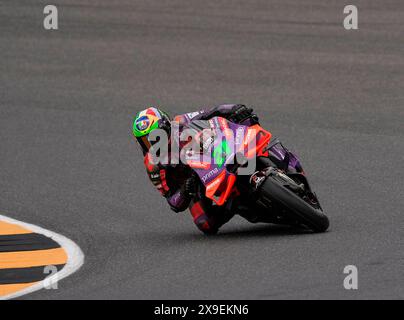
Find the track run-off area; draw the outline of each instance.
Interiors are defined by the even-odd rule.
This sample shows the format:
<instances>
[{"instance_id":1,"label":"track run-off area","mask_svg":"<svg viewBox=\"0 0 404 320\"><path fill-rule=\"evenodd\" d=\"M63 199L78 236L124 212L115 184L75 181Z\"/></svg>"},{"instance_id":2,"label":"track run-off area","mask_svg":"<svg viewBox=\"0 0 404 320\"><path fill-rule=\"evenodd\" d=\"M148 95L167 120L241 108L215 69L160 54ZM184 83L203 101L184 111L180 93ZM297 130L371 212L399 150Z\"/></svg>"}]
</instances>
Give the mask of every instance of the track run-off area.
<instances>
[{"instance_id":1,"label":"track run-off area","mask_svg":"<svg viewBox=\"0 0 404 320\"><path fill-rule=\"evenodd\" d=\"M19 297L32 292L42 289L57 289L57 282L76 271L80 268L84 261L84 256L81 250L75 243L63 236L37 226L18 221L2 215L0 215L0 299L7 299Z\"/></svg>"}]
</instances>

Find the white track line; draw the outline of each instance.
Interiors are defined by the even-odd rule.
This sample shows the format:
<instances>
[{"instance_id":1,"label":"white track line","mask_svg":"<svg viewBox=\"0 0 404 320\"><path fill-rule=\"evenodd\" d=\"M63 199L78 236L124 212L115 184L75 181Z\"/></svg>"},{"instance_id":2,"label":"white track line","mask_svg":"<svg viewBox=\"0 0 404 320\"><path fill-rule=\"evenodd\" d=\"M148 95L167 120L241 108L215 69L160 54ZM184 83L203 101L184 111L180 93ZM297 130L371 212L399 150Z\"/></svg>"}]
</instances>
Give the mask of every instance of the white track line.
<instances>
[{"instance_id":1,"label":"white track line","mask_svg":"<svg viewBox=\"0 0 404 320\"><path fill-rule=\"evenodd\" d=\"M38 226L20 221L1 215L0 216L0 220L10 223L18 225L30 230L36 233L42 234L52 239L58 243L65 251L67 255L67 262L65 266L58 272L46 278L47 283L54 283L61 280L75 272L83 265L84 261L84 255L80 248L71 240L62 235L56 233L42 228ZM0 297L0 300L10 299L22 296L44 288L45 284L45 279L36 284L24 289L6 296Z\"/></svg>"}]
</instances>

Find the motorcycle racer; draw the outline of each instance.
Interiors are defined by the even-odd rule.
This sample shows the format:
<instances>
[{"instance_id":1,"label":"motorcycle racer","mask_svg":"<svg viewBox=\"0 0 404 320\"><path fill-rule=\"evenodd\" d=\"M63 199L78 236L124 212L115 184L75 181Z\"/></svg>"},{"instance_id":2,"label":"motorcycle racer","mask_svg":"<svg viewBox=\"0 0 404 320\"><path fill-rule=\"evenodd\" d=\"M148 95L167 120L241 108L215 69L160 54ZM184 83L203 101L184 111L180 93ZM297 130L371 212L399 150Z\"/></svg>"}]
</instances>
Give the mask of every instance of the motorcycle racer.
<instances>
[{"instance_id":1,"label":"motorcycle racer","mask_svg":"<svg viewBox=\"0 0 404 320\"><path fill-rule=\"evenodd\" d=\"M133 122L132 132L141 148L144 158L144 163L149 179L167 201L171 209L176 212L181 212L189 208L194 222L199 229L206 234L215 234L223 224L227 222L237 213L251 222L269 222L267 215L261 214L262 209L243 207L241 200L231 200L223 206L215 206L198 187L198 179L189 167L183 164L169 164L155 163L149 151L153 143L149 140L150 133L157 129L163 129L170 137L171 127L171 120L167 113L159 108L153 106L137 113ZM201 110L175 116L173 120L180 128L196 120L208 120L214 117L222 117L232 122L249 126L258 123L258 116L253 113L253 109L241 104L224 104ZM300 167L298 160L294 157L296 168Z\"/></svg>"}]
</instances>

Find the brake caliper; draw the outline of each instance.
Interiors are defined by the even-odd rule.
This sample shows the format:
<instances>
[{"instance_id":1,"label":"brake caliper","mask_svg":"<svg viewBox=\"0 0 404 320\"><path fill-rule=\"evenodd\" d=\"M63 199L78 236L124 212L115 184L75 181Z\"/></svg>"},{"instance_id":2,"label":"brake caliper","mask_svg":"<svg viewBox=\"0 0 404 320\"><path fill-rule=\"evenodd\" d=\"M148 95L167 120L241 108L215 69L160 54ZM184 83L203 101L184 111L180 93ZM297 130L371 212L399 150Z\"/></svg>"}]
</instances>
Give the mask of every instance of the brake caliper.
<instances>
[{"instance_id":1,"label":"brake caliper","mask_svg":"<svg viewBox=\"0 0 404 320\"><path fill-rule=\"evenodd\" d=\"M262 171L258 171L256 172L250 177L249 182L256 191L265 180L268 175L268 171L266 170Z\"/></svg>"}]
</instances>

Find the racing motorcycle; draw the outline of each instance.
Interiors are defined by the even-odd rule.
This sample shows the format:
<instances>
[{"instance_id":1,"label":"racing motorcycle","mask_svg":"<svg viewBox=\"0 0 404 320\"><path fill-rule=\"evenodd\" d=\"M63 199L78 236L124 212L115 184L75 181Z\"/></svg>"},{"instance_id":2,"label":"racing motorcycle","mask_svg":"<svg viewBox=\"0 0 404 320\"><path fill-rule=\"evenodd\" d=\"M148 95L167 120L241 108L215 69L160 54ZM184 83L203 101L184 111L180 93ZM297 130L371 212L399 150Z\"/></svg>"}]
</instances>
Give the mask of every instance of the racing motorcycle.
<instances>
[{"instance_id":1,"label":"racing motorcycle","mask_svg":"<svg viewBox=\"0 0 404 320\"><path fill-rule=\"evenodd\" d=\"M196 174L199 178L202 190L207 198L211 200L213 205L223 206L232 199L243 197L251 208L261 208L268 217L268 221L279 224L284 224L308 228L315 232L325 232L329 226L329 221L322 208L316 195L312 190L298 158L292 153L277 139L272 139L271 133L264 129L257 123L251 125L237 124L220 117L215 117L208 120L195 120L188 124L188 128L194 132L195 141L199 141L200 149L186 153L185 162ZM255 163L253 173L240 175L240 170L247 167L253 159ZM216 161L203 161L203 155L208 155L207 159L213 159ZM205 132L209 132L207 139Z\"/></svg>"}]
</instances>

